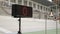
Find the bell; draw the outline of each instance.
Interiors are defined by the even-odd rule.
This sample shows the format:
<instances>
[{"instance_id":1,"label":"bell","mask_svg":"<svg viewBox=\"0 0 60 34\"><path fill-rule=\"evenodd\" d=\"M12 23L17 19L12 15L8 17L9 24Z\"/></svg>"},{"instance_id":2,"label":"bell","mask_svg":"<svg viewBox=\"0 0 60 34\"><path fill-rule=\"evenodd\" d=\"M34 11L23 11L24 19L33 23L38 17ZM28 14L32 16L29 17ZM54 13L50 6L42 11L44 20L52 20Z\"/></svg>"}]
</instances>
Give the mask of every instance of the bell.
<instances>
[{"instance_id":1,"label":"bell","mask_svg":"<svg viewBox=\"0 0 60 34\"><path fill-rule=\"evenodd\" d=\"M51 11L50 16L53 17L53 13Z\"/></svg>"}]
</instances>

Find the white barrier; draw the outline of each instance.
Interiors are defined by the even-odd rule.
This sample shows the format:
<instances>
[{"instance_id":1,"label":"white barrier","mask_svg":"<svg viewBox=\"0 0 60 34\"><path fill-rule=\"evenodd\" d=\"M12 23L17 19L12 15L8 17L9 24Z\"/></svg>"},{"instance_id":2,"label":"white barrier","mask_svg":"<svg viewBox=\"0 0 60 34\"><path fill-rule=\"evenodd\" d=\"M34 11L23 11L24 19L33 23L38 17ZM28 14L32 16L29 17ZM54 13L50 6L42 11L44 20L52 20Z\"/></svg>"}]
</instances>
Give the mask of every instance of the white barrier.
<instances>
[{"instance_id":1,"label":"white barrier","mask_svg":"<svg viewBox=\"0 0 60 34\"><path fill-rule=\"evenodd\" d=\"M34 19L34 18L22 18L22 20L21 20L21 30L23 32L41 31L41 30L45 30L45 20L44 19ZM15 32L18 31L18 18L16 19L16 18L13 18L11 16L0 16L0 24L2 23L2 24L4 24L4 25L1 26L6 27L6 29L8 29L8 30ZM49 29L56 29L56 21L53 21L53 20L47 20L47 29L49 30ZM60 28L60 24L58 23L58 28ZM7 24L6 26L5 24ZM6 23L4 24L4 23Z\"/></svg>"}]
</instances>

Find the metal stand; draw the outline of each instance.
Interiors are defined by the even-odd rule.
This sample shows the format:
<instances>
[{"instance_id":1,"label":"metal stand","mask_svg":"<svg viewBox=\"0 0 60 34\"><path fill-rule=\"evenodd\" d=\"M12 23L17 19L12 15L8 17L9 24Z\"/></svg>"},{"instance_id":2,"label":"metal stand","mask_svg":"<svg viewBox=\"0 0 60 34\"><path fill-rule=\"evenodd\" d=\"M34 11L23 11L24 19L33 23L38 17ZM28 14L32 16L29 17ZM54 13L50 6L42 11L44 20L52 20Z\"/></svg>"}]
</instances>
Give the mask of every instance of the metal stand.
<instances>
[{"instance_id":1,"label":"metal stand","mask_svg":"<svg viewBox=\"0 0 60 34\"><path fill-rule=\"evenodd\" d=\"M19 21L19 29L18 34L21 34L21 16L18 21Z\"/></svg>"}]
</instances>

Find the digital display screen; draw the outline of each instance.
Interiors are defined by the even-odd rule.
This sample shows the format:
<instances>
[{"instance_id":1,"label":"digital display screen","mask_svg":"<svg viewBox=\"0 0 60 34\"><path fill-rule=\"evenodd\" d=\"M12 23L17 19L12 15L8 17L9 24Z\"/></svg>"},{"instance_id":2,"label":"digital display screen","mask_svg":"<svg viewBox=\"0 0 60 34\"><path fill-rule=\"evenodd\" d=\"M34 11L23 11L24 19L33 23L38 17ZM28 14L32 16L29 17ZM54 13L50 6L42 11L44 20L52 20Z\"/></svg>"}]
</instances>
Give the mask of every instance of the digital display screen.
<instances>
[{"instance_id":1,"label":"digital display screen","mask_svg":"<svg viewBox=\"0 0 60 34\"><path fill-rule=\"evenodd\" d=\"M12 7L12 16L17 17L32 17L32 7L25 6L21 5L13 4Z\"/></svg>"}]
</instances>

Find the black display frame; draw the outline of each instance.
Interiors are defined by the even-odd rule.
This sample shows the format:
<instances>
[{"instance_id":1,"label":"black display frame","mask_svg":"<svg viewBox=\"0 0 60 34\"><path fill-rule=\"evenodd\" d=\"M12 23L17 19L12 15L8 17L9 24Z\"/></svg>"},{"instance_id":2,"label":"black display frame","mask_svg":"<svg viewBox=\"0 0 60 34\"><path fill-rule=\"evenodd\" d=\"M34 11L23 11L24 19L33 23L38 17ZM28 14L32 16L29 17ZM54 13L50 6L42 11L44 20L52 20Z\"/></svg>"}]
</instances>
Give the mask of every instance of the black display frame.
<instances>
[{"instance_id":1,"label":"black display frame","mask_svg":"<svg viewBox=\"0 0 60 34\"><path fill-rule=\"evenodd\" d=\"M32 7L25 6L23 5L13 4L12 7L12 16L15 18L20 18L18 17L26 18L30 17L31 19L32 15ZM24 13L24 14L23 15L23 13Z\"/></svg>"}]
</instances>

